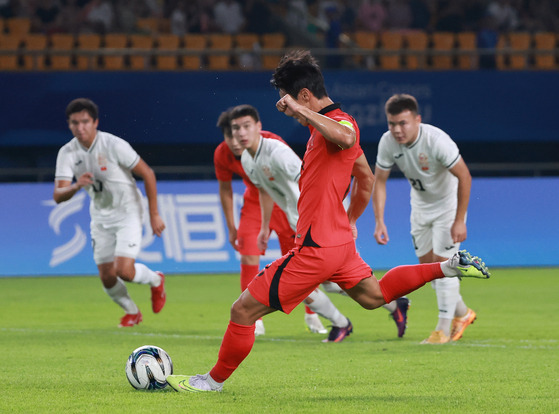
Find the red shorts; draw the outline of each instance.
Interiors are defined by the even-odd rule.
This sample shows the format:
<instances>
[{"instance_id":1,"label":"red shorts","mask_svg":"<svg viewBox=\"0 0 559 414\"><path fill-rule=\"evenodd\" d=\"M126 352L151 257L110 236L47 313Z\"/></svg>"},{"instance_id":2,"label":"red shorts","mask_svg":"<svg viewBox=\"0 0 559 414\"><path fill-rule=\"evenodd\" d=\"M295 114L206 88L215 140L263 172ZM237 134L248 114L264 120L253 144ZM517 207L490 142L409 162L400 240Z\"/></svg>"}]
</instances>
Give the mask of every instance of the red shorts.
<instances>
[{"instance_id":1,"label":"red shorts","mask_svg":"<svg viewBox=\"0 0 559 414\"><path fill-rule=\"evenodd\" d=\"M261 223L261 211L258 199L249 198L245 198L241 213L237 235L237 242L238 250L241 255L261 255L265 254L257 248L257 238L260 231ZM294 246L294 237L295 233L291 228L284 212L276 205L274 205L270 223L270 228L275 231L278 236L282 254L286 253Z\"/></svg>"},{"instance_id":2,"label":"red shorts","mask_svg":"<svg viewBox=\"0 0 559 414\"><path fill-rule=\"evenodd\" d=\"M252 296L261 303L272 308L282 311L288 314L324 281L336 282L342 289L349 289L353 287L363 279L372 276L372 270L357 253L354 241L344 245L333 247L296 247L287 254L268 265L253 279L248 288Z\"/></svg>"}]
</instances>

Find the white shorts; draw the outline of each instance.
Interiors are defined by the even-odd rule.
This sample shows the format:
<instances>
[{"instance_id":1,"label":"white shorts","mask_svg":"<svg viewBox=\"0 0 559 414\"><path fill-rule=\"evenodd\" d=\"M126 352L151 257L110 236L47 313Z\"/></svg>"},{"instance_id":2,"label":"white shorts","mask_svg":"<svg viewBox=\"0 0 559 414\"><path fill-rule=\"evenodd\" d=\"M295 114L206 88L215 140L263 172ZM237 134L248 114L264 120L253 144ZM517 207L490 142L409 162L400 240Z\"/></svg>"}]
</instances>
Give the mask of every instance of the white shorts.
<instances>
[{"instance_id":1,"label":"white shorts","mask_svg":"<svg viewBox=\"0 0 559 414\"><path fill-rule=\"evenodd\" d=\"M125 257L136 258L140 251L142 238L142 222L141 217L134 215L128 215L125 219L113 224L96 223L92 221L90 227L94 259L96 264L100 264L113 262L116 256Z\"/></svg>"},{"instance_id":2,"label":"white shorts","mask_svg":"<svg viewBox=\"0 0 559 414\"><path fill-rule=\"evenodd\" d=\"M443 212L437 211L430 213L426 213L422 211L414 211L413 208L410 219L412 240L415 250L416 256L419 257L423 256L432 250L437 255L442 257L449 258L460 249L460 243L454 243L451 236L450 231L455 219L456 212L454 208Z\"/></svg>"}]
</instances>

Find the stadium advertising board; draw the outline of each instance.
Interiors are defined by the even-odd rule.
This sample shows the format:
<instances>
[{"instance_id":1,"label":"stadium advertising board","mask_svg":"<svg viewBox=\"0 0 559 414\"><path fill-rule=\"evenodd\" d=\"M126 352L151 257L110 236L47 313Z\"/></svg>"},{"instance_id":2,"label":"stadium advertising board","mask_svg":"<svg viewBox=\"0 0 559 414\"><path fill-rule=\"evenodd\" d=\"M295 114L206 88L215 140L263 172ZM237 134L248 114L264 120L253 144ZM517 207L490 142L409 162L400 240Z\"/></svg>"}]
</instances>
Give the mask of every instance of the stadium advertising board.
<instances>
[{"instance_id":1,"label":"stadium advertising board","mask_svg":"<svg viewBox=\"0 0 559 414\"><path fill-rule=\"evenodd\" d=\"M82 190L69 201L56 205L52 200L53 183L34 183L30 184L0 184L2 246L0 250L1 276L44 275L89 275L98 273L92 257L89 231L89 197ZM553 207L559 205L559 178L482 178L474 180L468 217L468 240L462 245L476 254L482 255L490 266L558 266L559 262L555 237L559 228L559 217ZM217 182L211 181L159 182L159 211L168 226L160 239L151 234L146 214L141 252L138 260L147 263L151 268L170 273L204 273L239 272L239 256L229 244L227 230L219 199ZM403 179L391 179L387 185L388 197L385 216L391 242L386 246L378 246L372 236L374 229L374 216L370 206L359 220L357 246L364 259L375 269L385 269L401 264L409 264L417 262L409 234L409 184ZM243 183L234 181L235 209L238 216L242 202ZM266 257L261 260L262 266L280 255L277 240L273 239Z\"/></svg>"}]
</instances>

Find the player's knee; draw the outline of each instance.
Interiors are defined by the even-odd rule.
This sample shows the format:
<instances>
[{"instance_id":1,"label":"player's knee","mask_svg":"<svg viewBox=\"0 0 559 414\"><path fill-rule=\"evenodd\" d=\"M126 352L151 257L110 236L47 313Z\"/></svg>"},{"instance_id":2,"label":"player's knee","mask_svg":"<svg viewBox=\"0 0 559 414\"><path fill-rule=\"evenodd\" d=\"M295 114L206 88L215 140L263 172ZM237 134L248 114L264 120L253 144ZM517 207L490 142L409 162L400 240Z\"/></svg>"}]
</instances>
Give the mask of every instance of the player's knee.
<instances>
[{"instance_id":1,"label":"player's knee","mask_svg":"<svg viewBox=\"0 0 559 414\"><path fill-rule=\"evenodd\" d=\"M115 271L116 275L120 278L126 281L130 282L134 279L135 271L134 267L126 266L116 266Z\"/></svg>"}]
</instances>

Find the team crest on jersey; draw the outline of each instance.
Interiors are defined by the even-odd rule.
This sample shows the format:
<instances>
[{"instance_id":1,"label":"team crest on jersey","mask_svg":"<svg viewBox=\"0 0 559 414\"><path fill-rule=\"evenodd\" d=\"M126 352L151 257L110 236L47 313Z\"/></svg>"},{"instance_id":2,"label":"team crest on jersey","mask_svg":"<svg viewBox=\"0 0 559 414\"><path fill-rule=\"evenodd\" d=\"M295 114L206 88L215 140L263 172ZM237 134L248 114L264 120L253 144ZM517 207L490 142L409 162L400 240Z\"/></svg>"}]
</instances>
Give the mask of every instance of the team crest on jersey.
<instances>
[{"instance_id":1,"label":"team crest on jersey","mask_svg":"<svg viewBox=\"0 0 559 414\"><path fill-rule=\"evenodd\" d=\"M419 164L421 168L421 170L425 171L429 170L429 161L428 156L424 153L420 153L419 156Z\"/></svg>"},{"instance_id":2,"label":"team crest on jersey","mask_svg":"<svg viewBox=\"0 0 559 414\"><path fill-rule=\"evenodd\" d=\"M273 178L272 173L269 167L265 166L263 166L262 169L263 172L268 179L270 181L274 181L274 176Z\"/></svg>"},{"instance_id":3,"label":"team crest on jersey","mask_svg":"<svg viewBox=\"0 0 559 414\"><path fill-rule=\"evenodd\" d=\"M98 163L101 171L106 171L107 169L107 159L105 155L103 154L99 154L98 157Z\"/></svg>"}]
</instances>

